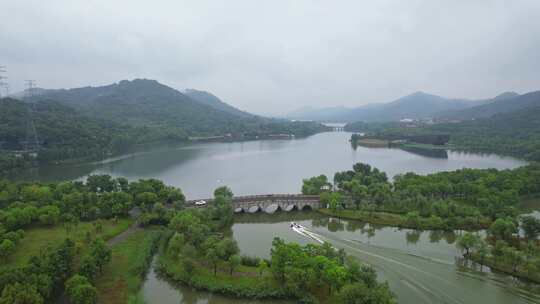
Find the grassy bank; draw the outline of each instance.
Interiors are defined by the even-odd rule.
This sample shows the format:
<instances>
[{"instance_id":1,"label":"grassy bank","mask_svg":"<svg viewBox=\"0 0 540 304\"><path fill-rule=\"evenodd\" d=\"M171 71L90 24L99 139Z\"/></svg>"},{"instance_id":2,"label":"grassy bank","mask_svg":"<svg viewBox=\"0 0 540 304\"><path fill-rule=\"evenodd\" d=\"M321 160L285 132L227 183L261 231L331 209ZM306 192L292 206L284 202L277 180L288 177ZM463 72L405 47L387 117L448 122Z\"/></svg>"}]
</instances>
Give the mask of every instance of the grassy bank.
<instances>
[{"instance_id":1,"label":"grassy bank","mask_svg":"<svg viewBox=\"0 0 540 304\"><path fill-rule=\"evenodd\" d=\"M388 147L390 142L388 140L372 138L364 138L356 141L356 144L360 146L370 147L377 148L386 148Z\"/></svg>"},{"instance_id":2,"label":"grassy bank","mask_svg":"<svg viewBox=\"0 0 540 304\"><path fill-rule=\"evenodd\" d=\"M445 150L453 148L453 146L449 145L440 145L426 144L411 142L403 142L405 143L393 144L392 143L392 147L396 147L415 148L425 149L436 150Z\"/></svg>"},{"instance_id":3,"label":"grassy bank","mask_svg":"<svg viewBox=\"0 0 540 304\"><path fill-rule=\"evenodd\" d=\"M523 279L540 284L540 273L537 271L532 269L528 271L522 267L516 267L515 269L510 265L501 260L498 261L495 257L491 256L484 257L483 260L477 253L471 253L466 257L477 263L488 267L495 272L499 272L507 274Z\"/></svg>"},{"instance_id":4,"label":"grassy bank","mask_svg":"<svg viewBox=\"0 0 540 304\"><path fill-rule=\"evenodd\" d=\"M45 246L58 246L67 238L73 239L80 251L83 246L88 231L92 235L102 237L105 241L119 234L128 228L132 224L132 219L120 219L116 222L112 220L102 220L102 231L98 233L96 232L92 222L81 222L69 232L65 229L63 225L47 226L31 228L25 230L25 236L15 248L14 252L10 254L0 266L0 271L3 270L22 266L27 262L30 257L39 255L41 248Z\"/></svg>"},{"instance_id":5,"label":"grassy bank","mask_svg":"<svg viewBox=\"0 0 540 304\"><path fill-rule=\"evenodd\" d=\"M136 231L126 239L116 244L112 248L112 257L111 262L106 267L95 283L98 293L98 299L99 303L121 303L136 302L137 296L144 280L144 277L150 265L152 257L163 231L157 228L150 228Z\"/></svg>"},{"instance_id":6,"label":"grassy bank","mask_svg":"<svg viewBox=\"0 0 540 304\"><path fill-rule=\"evenodd\" d=\"M159 257L156 267L158 273L177 283L187 285L200 290L204 290L239 298L251 298L255 299L272 298L276 299L289 297L286 291L267 273L260 276L256 267L241 265L231 274L225 263L219 263L216 275L214 275L212 267L208 265L202 260L197 260L194 269L192 273L187 272L184 268L181 258L173 258L162 252Z\"/></svg>"},{"instance_id":7,"label":"grassy bank","mask_svg":"<svg viewBox=\"0 0 540 304\"><path fill-rule=\"evenodd\" d=\"M440 218L430 217L419 217L413 221L405 215L385 212L354 210L349 209L333 211L329 209L318 209L317 211L326 215L346 219L357 220L373 224L392 226L403 228L418 229L443 230L452 230L456 229L471 230L487 229L491 223L487 218L482 218L477 221L462 223L450 223L446 220Z\"/></svg>"}]
</instances>

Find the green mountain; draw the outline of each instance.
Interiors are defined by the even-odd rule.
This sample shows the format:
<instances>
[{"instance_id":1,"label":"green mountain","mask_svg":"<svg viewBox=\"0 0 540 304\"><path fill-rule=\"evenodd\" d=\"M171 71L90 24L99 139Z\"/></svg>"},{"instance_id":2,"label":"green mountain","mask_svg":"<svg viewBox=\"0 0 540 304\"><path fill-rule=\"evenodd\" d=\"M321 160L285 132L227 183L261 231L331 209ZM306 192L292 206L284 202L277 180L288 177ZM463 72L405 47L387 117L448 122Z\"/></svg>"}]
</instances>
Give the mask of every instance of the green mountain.
<instances>
[{"instance_id":1,"label":"green mountain","mask_svg":"<svg viewBox=\"0 0 540 304\"><path fill-rule=\"evenodd\" d=\"M496 114L490 117L464 121L459 123L444 123L413 128L402 127L399 123L371 123L359 122L348 124L345 129L354 132L364 132L372 136L387 139L399 139L422 135L441 135L450 136L450 144L456 148L472 151L503 154L540 162L540 104L533 102L531 106L514 111ZM530 94L527 100L532 97Z\"/></svg>"},{"instance_id":2,"label":"green mountain","mask_svg":"<svg viewBox=\"0 0 540 304\"><path fill-rule=\"evenodd\" d=\"M540 106L540 91L536 91L521 95L511 92L499 95L490 102L482 105L459 111L451 112L441 115L441 117L453 119L464 120L483 118L492 116L496 114L507 113L523 109L529 107Z\"/></svg>"},{"instance_id":3,"label":"green mountain","mask_svg":"<svg viewBox=\"0 0 540 304\"><path fill-rule=\"evenodd\" d=\"M192 89L185 89L184 94L191 98L191 99L211 107L218 110L232 114L242 117L253 117L254 115L240 110L226 103L221 100L216 96L208 92Z\"/></svg>"},{"instance_id":4,"label":"green mountain","mask_svg":"<svg viewBox=\"0 0 540 304\"><path fill-rule=\"evenodd\" d=\"M74 109L52 100L44 100L38 103L29 103L9 98L5 98L0 100L0 141L2 149L11 151L22 150L26 148L33 149L38 145L42 149L39 155L41 160L54 160L80 158L99 158L115 152L121 152L138 142L144 142L153 140L153 134L157 139L165 136L141 127L131 127L108 121L87 117L79 113Z\"/></svg>"},{"instance_id":5,"label":"green mountain","mask_svg":"<svg viewBox=\"0 0 540 304\"><path fill-rule=\"evenodd\" d=\"M496 114L488 118L483 118L471 120L456 124L447 124L435 125L428 129L434 132L441 133L446 133L451 135L451 143L460 147L465 147L472 150L486 152L495 152L527 159L531 160L540 161L540 103L518 110L505 113Z\"/></svg>"},{"instance_id":6,"label":"green mountain","mask_svg":"<svg viewBox=\"0 0 540 304\"><path fill-rule=\"evenodd\" d=\"M87 116L135 126L160 127L170 127L179 129L191 136L217 135L224 132L237 132L243 129L248 123L256 123L255 119L241 119L236 115L222 111L196 101L176 90L152 80L138 79L131 81L124 80L118 83L100 87L88 87L65 90L49 90L43 93L39 98L49 98L70 106Z\"/></svg>"},{"instance_id":7,"label":"green mountain","mask_svg":"<svg viewBox=\"0 0 540 304\"><path fill-rule=\"evenodd\" d=\"M314 123L308 124L292 123L285 120L277 120L260 117L238 110L208 93L193 90L186 94L153 80L141 79L130 81L124 80L117 83L105 86L55 90L46 90L32 100L38 102L45 99L55 100L65 105L72 107L79 113L91 118L114 122L136 127L145 127L151 129L164 129L181 137L218 136L228 134L241 139L247 132L252 136L257 136L263 134L286 132L299 136L306 136L324 130L323 126Z\"/></svg>"}]
</instances>

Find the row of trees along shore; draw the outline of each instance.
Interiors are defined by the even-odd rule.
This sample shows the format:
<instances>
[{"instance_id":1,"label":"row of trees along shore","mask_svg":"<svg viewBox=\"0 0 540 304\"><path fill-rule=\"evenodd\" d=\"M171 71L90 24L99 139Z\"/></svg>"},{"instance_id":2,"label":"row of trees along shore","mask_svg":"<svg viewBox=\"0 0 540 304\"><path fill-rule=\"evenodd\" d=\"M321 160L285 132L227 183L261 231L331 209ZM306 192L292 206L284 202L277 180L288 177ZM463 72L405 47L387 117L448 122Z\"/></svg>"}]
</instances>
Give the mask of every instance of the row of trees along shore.
<instances>
[{"instance_id":1,"label":"row of trees along shore","mask_svg":"<svg viewBox=\"0 0 540 304\"><path fill-rule=\"evenodd\" d=\"M493 270L511 274L540 284L540 242L538 239L540 232L540 220L530 215L520 216L518 220L510 218L500 218L493 222L488 231L487 236L484 237L480 234L476 233L466 232L457 239L456 246L463 251L464 257L482 265L487 265ZM521 230L523 235L518 232Z\"/></svg>"},{"instance_id":2,"label":"row of trees along shore","mask_svg":"<svg viewBox=\"0 0 540 304\"><path fill-rule=\"evenodd\" d=\"M484 169L467 169L423 175L412 173L396 175L391 183L385 173L367 164L356 163L351 170L335 173L332 183L324 174L303 180L302 194L321 195L321 201L329 207L320 211L332 215L403 227L425 229L476 229L489 228L494 221L501 218L515 219L520 212L518 206L521 197L540 194L540 165L536 163L510 170Z\"/></svg>"}]
</instances>

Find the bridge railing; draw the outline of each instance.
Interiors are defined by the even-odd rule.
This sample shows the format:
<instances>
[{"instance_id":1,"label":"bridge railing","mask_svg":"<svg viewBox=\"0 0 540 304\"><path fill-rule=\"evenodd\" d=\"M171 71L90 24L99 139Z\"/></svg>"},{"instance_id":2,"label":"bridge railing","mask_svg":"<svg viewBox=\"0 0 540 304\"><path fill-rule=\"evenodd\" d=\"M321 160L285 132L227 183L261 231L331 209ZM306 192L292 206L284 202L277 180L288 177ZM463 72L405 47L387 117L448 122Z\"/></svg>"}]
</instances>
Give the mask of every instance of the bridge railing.
<instances>
[{"instance_id":1,"label":"bridge railing","mask_svg":"<svg viewBox=\"0 0 540 304\"><path fill-rule=\"evenodd\" d=\"M314 195L292 194L263 194L261 195L255 195L237 196L233 197L233 202L260 201L271 199L289 199L312 200L319 200L319 195ZM195 202L203 200L207 202L207 203L213 201L213 199L199 199L195 200L187 200L185 204L194 204Z\"/></svg>"}]
</instances>

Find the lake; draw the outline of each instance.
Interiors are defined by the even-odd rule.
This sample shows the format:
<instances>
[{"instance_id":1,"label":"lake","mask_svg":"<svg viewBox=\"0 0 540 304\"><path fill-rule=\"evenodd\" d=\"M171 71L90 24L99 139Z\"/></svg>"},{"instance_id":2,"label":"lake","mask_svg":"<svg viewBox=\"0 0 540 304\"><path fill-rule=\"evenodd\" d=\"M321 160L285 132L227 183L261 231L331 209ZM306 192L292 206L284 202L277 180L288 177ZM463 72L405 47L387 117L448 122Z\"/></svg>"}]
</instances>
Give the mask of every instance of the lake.
<instances>
[{"instance_id":1,"label":"lake","mask_svg":"<svg viewBox=\"0 0 540 304\"><path fill-rule=\"evenodd\" d=\"M160 147L118 157L95 163L85 163L70 165L45 166L26 172L23 179L50 180L83 179L90 174L109 174L113 176L124 176L131 180L142 178L156 178L162 180L167 184L180 187L189 199L210 197L214 189L223 185L229 186L236 195L276 193L300 193L302 179L316 175L325 174L331 179L336 171L351 169L353 164L359 162L367 163L385 172L390 178L399 173L414 172L421 174L465 168L513 168L526 164L526 162L508 157L502 157L491 154L480 154L445 151L444 157L430 155L397 149L358 147L355 151L349 143L350 133L344 132L327 132L301 139L291 140L270 140L224 143L207 143Z\"/></svg>"}]
</instances>

